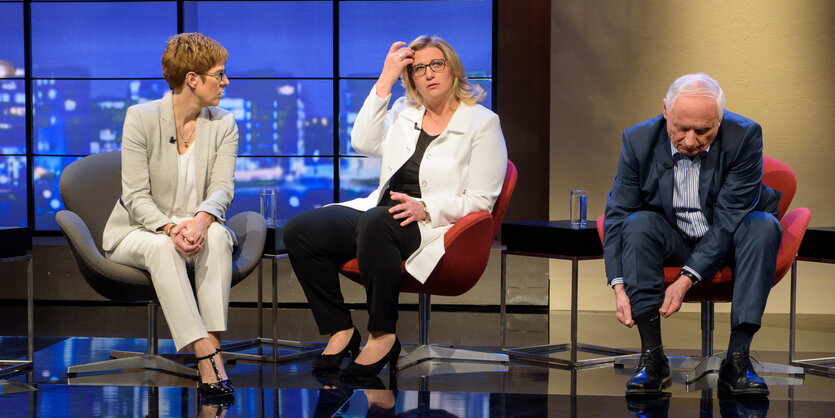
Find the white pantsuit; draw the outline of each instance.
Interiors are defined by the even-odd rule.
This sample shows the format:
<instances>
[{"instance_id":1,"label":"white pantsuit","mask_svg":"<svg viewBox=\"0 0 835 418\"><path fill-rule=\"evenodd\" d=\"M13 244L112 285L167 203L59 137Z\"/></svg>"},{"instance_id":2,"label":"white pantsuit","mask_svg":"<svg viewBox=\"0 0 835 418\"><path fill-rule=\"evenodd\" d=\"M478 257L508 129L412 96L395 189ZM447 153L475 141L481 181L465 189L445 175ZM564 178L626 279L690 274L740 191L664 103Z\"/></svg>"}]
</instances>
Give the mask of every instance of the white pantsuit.
<instances>
[{"instance_id":1,"label":"white pantsuit","mask_svg":"<svg viewBox=\"0 0 835 418\"><path fill-rule=\"evenodd\" d=\"M203 251L188 259L177 252L172 241L168 236L141 229L134 230L125 237L109 257L112 261L149 271L159 300L178 351L197 339L208 338L208 331L225 331L231 282L233 240L229 232L218 223L213 223L208 229ZM193 291L187 272L187 266L193 266L195 273L195 282ZM174 218L177 223L187 219Z\"/></svg>"},{"instance_id":2,"label":"white pantsuit","mask_svg":"<svg viewBox=\"0 0 835 418\"><path fill-rule=\"evenodd\" d=\"M186 190L178 190L179 181L185 172L179 165L181 159L175 142L176 132L172 98L170 94L162 99L132 106L127 110L122 137L122 195L114 207L103 232L103 248L108 258L116 262L148 270L178 351L198 339L207 337L207 331L225 331L232 272L232 251L237 242L233 232L224 225L227 210L234 196L234 174L238 136L237 127L232 113L216 107L203 108L196 121L195 139L189 150L191 161L187 175L189 180ZM171 239L162 231L162 227L170 223L179 224L200 212L211 214L216 221L209 226L203 251L188 260L177 252ZM187 265L194 265L195 285L193 290L187 275Z\"/></svg>"}]
</instances>

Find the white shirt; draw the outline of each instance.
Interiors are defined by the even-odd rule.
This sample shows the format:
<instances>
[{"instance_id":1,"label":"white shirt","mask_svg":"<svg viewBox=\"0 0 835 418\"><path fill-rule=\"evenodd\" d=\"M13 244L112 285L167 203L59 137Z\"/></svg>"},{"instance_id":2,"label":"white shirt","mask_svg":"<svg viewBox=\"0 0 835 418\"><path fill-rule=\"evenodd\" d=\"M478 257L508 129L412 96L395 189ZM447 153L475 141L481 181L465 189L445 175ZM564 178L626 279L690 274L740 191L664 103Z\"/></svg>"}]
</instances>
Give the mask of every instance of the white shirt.
<instances>
[{"instance_id":1,"label":"white shirt","mask_svg":"<svg viewBox=\"0 0 835 418\"><path fill-rule=\"evenodd\" d=\"M178 156L178 174L177 187L173 209L173 216L192 218L200 203L195 182L195 164L193 156L192 147L189 147L184 154Z\"/></svg>"}]
</instances>

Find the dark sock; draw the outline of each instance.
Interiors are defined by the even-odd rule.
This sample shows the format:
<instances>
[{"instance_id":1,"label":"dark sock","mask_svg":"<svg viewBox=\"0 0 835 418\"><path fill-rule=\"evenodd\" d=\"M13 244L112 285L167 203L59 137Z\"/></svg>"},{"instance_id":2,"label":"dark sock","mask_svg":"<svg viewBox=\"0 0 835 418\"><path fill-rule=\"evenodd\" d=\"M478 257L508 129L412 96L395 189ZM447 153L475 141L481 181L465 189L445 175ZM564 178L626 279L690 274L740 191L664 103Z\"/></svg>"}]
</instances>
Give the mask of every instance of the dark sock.
<instances>
[{"instance_id":1,"label":"dark sock","mask_svg":"<svg viewBox=\"0 0 835 418\"><path fill-rule=\"evenodd\" d=\"M731 330L728 349L727 352L730 353L740 352L744 350L748 350L754 335L761 326L747 323L742 323Z\"/></svg>"},{"instance_id":2,"label":"dark sock","mask_svg":"<svg viewBox=\"0 0 835 418\"><path fill-rule=\"evenodd\" d=\"M662 346L660 319L660 315L656 308L638 316L634 317L636 323L641 337L642 351Z\"/></svg>"}]
</instances>

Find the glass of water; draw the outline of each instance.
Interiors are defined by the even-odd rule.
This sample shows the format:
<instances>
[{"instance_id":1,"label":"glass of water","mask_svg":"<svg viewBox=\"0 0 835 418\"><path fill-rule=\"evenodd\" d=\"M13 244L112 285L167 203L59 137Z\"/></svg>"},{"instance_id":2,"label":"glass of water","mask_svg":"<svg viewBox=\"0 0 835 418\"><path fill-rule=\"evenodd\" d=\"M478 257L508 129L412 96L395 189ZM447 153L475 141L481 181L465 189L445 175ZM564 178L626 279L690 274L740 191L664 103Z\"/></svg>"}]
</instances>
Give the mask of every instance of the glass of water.
<instances>
[{"instance_id":1,"label":"glass of water","mask_svg":"<svg viewBox=\"0 0 835 418\"><path fill-rule=\"evenodd\" d=\"M260 213L265 218L267 227L275 227L277 214L276 205L276 191L272 188L262 188L260 198Z\"/></svg>"},{"instance_id":2,"label":"glass of water","mask_svg":"<svg viewBox=\"0 0 835 418\"><path fill-rule=\"evenodd\" d=\"M587 194L585 190L570 190L570 227L573 229L580 229L585 228L587 217Z\"/></svg>"}]
</instances>

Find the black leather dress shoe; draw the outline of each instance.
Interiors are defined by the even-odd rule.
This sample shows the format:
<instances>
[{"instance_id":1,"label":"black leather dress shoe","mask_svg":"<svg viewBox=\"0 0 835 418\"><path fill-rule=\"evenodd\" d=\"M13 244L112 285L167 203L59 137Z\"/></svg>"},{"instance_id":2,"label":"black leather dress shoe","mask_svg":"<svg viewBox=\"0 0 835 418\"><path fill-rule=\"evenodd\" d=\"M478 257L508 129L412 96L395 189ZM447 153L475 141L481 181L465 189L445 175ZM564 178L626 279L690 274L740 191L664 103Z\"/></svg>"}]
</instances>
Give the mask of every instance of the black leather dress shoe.
<instances>
[{"instance_id":1,"label":"black leather dress shoe","mask_svg":"<svg viewBox=\"0 0 835 418\"><path fill-rule=\"evenodd\" d=\"M653 395L660 394L663 389L670 386L670 371L669 364L662 347L658 347L642 351L639 364L633 376L627 381L626 395Z\"/></svg>"},{"instance_id":2,"label":"black leather dress shoe","mask_svg":"<svg viewBox=\"0 0 835 418\"><path fill-rule=\"evenodd\" d=\"M725 390L734 395L754 395L767 396L769 392L767 385L761 377L756 374L753 368L748 349L739 352L729 353L726 358L722 361L720 368L718 381L720 390Z\"/></svg>"}]
</instances>

